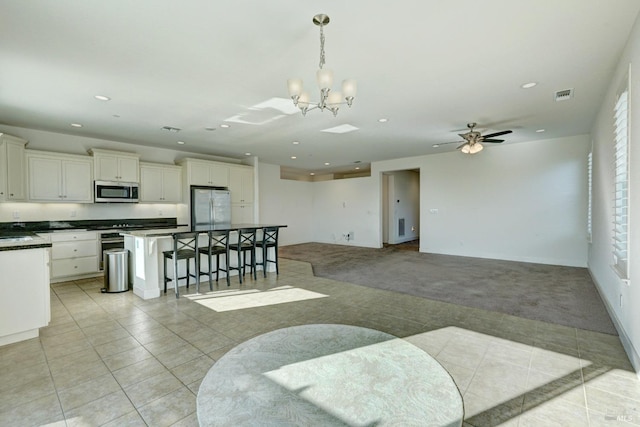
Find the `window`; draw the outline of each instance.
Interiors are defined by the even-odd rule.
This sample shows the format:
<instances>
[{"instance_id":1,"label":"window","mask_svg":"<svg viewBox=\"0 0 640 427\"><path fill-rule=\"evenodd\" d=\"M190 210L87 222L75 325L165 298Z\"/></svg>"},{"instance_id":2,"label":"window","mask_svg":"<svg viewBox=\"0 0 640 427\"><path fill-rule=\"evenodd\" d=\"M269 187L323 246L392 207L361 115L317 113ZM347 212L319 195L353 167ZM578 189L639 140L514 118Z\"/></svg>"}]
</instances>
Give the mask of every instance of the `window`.
<instances>
[{"instance_id":1,"label":"window","mask_svg":"<svg viewBox=\"0 0 640 427\"><path fill-rule=\"evenodd\" d=\"M628 160L628 121L629 103L628 78L626 78L624 88L619 91L615 106L614 120L615 180L613 248L613 268L622 279L628 279L628 197L629 183Z\"/></svg>"}]
</instances>

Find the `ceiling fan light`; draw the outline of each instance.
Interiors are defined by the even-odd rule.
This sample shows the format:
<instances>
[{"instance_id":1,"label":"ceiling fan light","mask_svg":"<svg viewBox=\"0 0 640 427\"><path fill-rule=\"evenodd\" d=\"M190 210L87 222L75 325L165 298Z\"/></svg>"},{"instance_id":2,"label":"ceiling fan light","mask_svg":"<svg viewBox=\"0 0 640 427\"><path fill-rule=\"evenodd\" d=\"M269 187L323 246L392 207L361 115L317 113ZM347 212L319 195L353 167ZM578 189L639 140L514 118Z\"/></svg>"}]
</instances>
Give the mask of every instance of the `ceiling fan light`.
<instances>
[{"instance_id":1,"label":"ceiling fan light","mask_svg":"<svg viewBox=\"0 0 640 427\"><path fill-rule=\"evenodd\" d=\"M470 154L470 145L468 144L466 144L462 147L461 152L465 154Z\"/></svg>"},{"instance_id":2,"label":"ceiling fan light","mask_svg":"<svg viewBox=\"0 0 640 427\"><path fill-rule=\"evenodd\" d=\"M326 69L321 69L317 71L317 81L318 85L321 90L326 89L330 89L333 83L333 71Z\"/></svg>"},{"instance_id":3,"label":"ceiling fan light","mask_svg":"<svg viewBox=\"0 0 640 427\"><path fill-rule=\"evenodd\" d=\"M476 143L471 146L470 147L469 153L471 154L475 154L483 150L483 148L482 144L478 143Z\"/></svg>"}]
</instances>

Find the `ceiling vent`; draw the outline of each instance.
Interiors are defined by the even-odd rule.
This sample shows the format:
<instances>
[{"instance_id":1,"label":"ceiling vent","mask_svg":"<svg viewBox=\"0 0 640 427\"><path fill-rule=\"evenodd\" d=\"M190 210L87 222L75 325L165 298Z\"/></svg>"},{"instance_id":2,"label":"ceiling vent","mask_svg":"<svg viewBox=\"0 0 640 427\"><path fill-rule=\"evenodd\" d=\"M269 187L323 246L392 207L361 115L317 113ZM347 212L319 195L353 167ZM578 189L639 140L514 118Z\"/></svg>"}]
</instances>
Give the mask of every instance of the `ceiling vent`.
<instances>
[{"instance_id":1,"label":"ceiling vent","mask_svg":"<svg viewBox=\"0 0 640 427\"><path fill-rule=\"evenodd\" d=\"M563 90L560 90L555 92L555 101L557 102L571 99L573 96L573 89L567 89Z\"/></svg>"},{"instance_id":2,"label":"ceiling vent","mask_svg":"<svg viewBox=\"0 0 640 427\"><path fill-rule=\"evenodd\" d=\"M180 131L181 129L169 126L164 126L160 129L176 133Z\"/></svg>"}]
</instances>

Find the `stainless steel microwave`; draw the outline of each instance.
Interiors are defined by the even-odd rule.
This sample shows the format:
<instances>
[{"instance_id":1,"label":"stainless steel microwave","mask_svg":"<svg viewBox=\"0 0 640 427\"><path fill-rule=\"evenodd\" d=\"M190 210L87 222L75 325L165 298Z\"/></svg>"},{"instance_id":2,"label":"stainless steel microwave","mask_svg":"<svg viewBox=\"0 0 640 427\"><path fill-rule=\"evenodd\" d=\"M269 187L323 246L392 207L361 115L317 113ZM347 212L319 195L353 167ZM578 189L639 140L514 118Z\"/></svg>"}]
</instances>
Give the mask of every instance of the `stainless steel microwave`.
<instances>
[{"instance_id":1,"label":"stainless steel microwave","mask_svg":"<svg viewBox=\"0 0 640 427\"><path fill-rule=\"evenodd\" d=\"M94 201L97 203L137 203L139 200L139 183L123 182L101 181L96 180L94 183Z\"/></svg>"}]
</instances>

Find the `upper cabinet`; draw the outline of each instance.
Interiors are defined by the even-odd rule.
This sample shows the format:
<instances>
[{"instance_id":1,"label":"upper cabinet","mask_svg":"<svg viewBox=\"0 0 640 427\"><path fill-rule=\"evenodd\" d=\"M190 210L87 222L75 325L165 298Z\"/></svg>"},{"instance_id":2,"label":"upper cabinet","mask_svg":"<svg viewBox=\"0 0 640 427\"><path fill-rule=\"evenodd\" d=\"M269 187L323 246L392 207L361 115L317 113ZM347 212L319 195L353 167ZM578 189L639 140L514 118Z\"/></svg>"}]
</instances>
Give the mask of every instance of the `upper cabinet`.
<instances>
[{"instance_id":1,"label":"upper cabinet","mask_svg":"<svg viewBox=\"0 0 640 427\"><path fill-rule=\"evenodd\" d=\"M89 152L93 154L94 162L94 172L95 180L130 182L140 182L139 169L139 155L134 153L122 152L98 149L93 149Z\"/></svg>"},{"instance_id":2,"label":"upper cabinet","mask_svg":"<svg viewBox=\"0 0 640 427\"><path fill-rule=\"evenodd\" d=\"M180 203L182 200L182 168L178 166L153 164L149 163L140 163L140 202L159 203Z\"/></svg>"},{"instance_id":3,"label":"upper cabinet","mask_svg":"<svg viewBox=\"0 0 640 427\"><path fill-rule=\"evenodd\" d=\"M26 154L29 183L29 201L92 203L92 172L93 160L87 156L81 156L26 150Z\"/></svg>"},{"instance_id":4,"label":"upper cabinet","mask_svg":"<svg viewBox=\"0 0 640 427\"><path fill-rule=\"evenodd\" d=\"M200 186L206 186L229 187L229 165L224 163L202 160L186 158L181 160L179 163L183 165L187 186L195 185Z\"/></svg>"},{"instance_id":5,"label":"upper cabinet","mask_svg":"<svg viewBox=\"0 0 640 427\"><path fill-rule=\"evenodd\" d=\"M234 166L229 167L229 189L231 193L231 202L241 204L254 203L254 172L253 167L247 166Z\"/></svg>"},{"instance_id":6,"label":"upper cabinet","mask_svg":"<svg viewBox=\"0 0 640 427\"><path fill-rule=\"evenodd\" d=\"M28 141L6 134L0 134L0 201L26 201L25 162L25 146Z\"/></svg>"}]
</instances>

